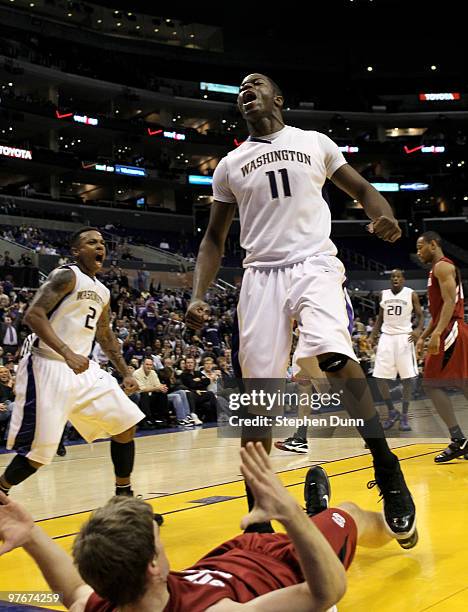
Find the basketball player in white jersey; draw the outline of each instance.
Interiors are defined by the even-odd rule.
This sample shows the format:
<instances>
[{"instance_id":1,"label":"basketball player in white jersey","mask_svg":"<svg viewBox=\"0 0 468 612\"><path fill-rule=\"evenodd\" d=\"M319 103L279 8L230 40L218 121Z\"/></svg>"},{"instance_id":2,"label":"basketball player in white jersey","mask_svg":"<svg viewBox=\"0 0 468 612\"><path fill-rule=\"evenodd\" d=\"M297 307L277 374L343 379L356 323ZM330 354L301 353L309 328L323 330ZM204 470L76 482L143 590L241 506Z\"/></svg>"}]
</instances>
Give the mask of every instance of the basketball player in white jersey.
<instances>
[{"instance_id":1,"label":"basketball player in white jersey","mask_svg":"<svg viewBox=\"0 0 468 612\"><path fill-rule=\"evenodd\" d=\"M412 431L408 421L408 412L412 389L413 380L418 376L418 371L415 347L417 341L423 330L424 318L419 299L416 293L410 288L404 286L405 280L403 273L400 269L394 269L390 275L391 288L382 291L378 318L370 336L371 346L375 345L379 331L381 333L377 348L373 375L377 380L378 387L384 401L388 408L388 416L383 425L383 429L389 429L399 420L399 431ZM395 380L398 375L401 379L403 387L402 402L402 412L398 411L394 406L390 396L388 380ZM413 311L418 319L415 329L411 328Z\"/></svg>"},{"instance_id":2,"label":"basketball player in white jersey","mask_svg":"<svg viewBox=\"0 0 468 612\"><path fill-rule=\"evenodd\" d=\"M285 126L282 114L283 96L278 86L265 75L253 73L242 81L238 98L238 107L247 124L250 137L220 161L213 176L214 201L207 230L201 244L194 273L193 295L187 314L187 324L194 328L202 327L208 312L205 293L218 272L228 231L237 208L240 216L241 244L247 253L243 263L245 270L238 307L240 334L239 360L244 379L285 379L292 336L292 321L297 320L300 335L296 352L298 366L307 372L308 362L315 357L337 392L344 389L344 403L354 418L362 418L365 424L358 429L374 457L375 481L383 495L385 516L390 529L407 545L416 544L415 507L396 456L389 450L364 374L354 353L348 328L349 315L343 290L344 266L336 257L337 249L330 239L331 214L320 190L327 178L361 204L371 220L369 231L385 241L393 242L401 236L401 230L387 201L346 162L337 145L324 134ZM262 441L269 452L271 445L271 435ZM250 506L254 500L247 490ZM248 441L245 434L241 443Z\"/></svg>"},{"instance_id":3,"label":"basketball player in white jersey","mask_svg":"<svg viewBox=\"0 0 468 612\"><path fill-rule=\"evenodd\" d=\"M132 495L130 476L133 469L135 449L134 441L135 425L144 418L144 413L125 395L138 391L138 384L130 373L121 353L120 345L110 327L109 290L94 276L103 266L106 253L105 242L100 232L94 228L86 227L73 234L70 244L75 263L56 268L37 292L24 318L25 323L33 330L32 343L20 362L17 375L15 408L12 414L7 447L18 452L0 478L0 487L5 493L44 466L52 462L66 422L70 421L87 442L99 438L111 436L111 453L116 479L116 494ZM123 378L124 392L113 377L89 358L95 338Z\"/></svg>"}]
</instances>

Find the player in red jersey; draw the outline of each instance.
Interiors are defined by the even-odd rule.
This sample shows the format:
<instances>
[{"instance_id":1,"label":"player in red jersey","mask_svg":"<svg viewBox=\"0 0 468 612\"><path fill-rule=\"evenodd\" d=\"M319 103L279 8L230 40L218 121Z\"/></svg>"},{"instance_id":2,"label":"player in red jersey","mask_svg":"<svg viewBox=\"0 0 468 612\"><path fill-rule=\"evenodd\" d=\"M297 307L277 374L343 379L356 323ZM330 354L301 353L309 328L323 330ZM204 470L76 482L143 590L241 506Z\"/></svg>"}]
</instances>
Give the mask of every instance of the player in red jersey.
<instances>
[{"instance_id":1,"label":"player in red jersey","mask_svg":"<svg viewBox=\"0 0 468 612\"><path fill-rule=\"evenodd\" d=\"M417 254L422 262L431 264L428 281L428 293L431 322L417 342L418 355L423 355L424 341L429 338L424 369L425 388L432 400L437 411L449 429L451 441L448 447L435 457L435 463L442 463L468 454L468 442L457 421L450 397L445 388L450 387L459 387L468 399L468 326L464 321L463 285L459 271L450 259L445 256L442 249L442 238L435 232L430 231L421 235L417 241Z\"/></svg>"},{"instance_id":2,"label":"player in red jersey","mask_svg":"<svg viewBox=\"0 0 468 612\"><path fill-rule=\"evenodd\" d=\"M62 593L64 605L75 612L226 612L238 609L274 612L298 612L327 610L341 599L346 589L346 570L354 557L356 541L365 546L381 546L395 537L380 513L368 512L349 502L329 509L330 486L325 471L319 466L309 469L305 485L306 508L311 520L290 495L272 470L269 458L261 444L248 443L241 451L241 470L255 497L254 509L242 520L241 527L274 519L281 522L288 534L249 533L240 535L211 551L193 566L181 572L170 572L151 507L140 499L114 497L102 508L98 509L80 531L73 546L74 561L38 526L21 506L0 493L0 536L4 541L0 554L22 545L40 568L52 591Z\"/></svg>"}]
</instances>

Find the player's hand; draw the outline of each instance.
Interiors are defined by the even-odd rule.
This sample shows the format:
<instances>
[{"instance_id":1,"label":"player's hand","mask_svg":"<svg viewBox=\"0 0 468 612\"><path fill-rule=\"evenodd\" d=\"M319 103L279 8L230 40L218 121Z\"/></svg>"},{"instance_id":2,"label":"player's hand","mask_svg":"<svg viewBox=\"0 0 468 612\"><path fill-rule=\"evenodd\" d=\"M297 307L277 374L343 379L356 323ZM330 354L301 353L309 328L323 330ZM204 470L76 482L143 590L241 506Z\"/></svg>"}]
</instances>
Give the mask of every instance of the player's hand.
<instances>
[{"instance_id":1,"label":"player's hand","mask_svg":"<svg viewBox=\"0 0 468 612\"><path fill-rule=\"evenodd\" d=\"M285 488L272 469L269 457L261 443L248 442L246 446L240 450L241 464L240 468L247 484L250 488L255 499L254 509L241 520L241 529L245 529L248 525L259 522L267 522L273 519L283 522L288 520L298 509L298 505Z\"/></svg>"},{"instance_id":2,"label":"player's hand","mask_svg":"<svg viewBox=\"0 0 468 612\"><path fill-rule=\"evenodd\" d=\"M208 304L201 300L193 300L189 305L187 310L185 319L187 327L194 330L201 329L204 325L208 318L210 309Z\"/></svg>"},{"instance_id":3,"label":"player's hand","mask_svg":"<svg viewBox=\"0 0 468 612\"><path fill-rule=\"evenodd\" d=\"M0 555L22 546L30 539L31 533L34 527L34 522L32 516L19 504L13 501L1 491L0 493L0 539L4 541L0 548Z\"/></svg>"},{"instance_id":4,"label":"player's hand","mask_svg":"<svg viewBox=\"0 0 468 612\"><path fill-rule=\"evenodd\" d=\"M391 242L394 242L401 237L402 232L397 220L394 217L380 216L369 224L367 228L369 232L374 234L383 240Z\"/></svg>"},{"instance_id":5,"label":"player's hand","mask_svg":"<svg viewBox=\"0 0 468 612\"><path fill-rule=\"evenodd\" d=\"M84 372L88 369L89 365L89 359L81 355L75 353L68 348L63 355L65 361L69 367L73 370L75 374L79 374Z\"/></svg>"},{"instance_id":6,"label":"player's hand","mask_svg":"<svg viewBox=\"0 0 468 612\"><path fill-rule=\"evenodd\" d=\"M416 355L418 360L422 359L424 355L424 341L421 337L417 340L416 345Z\"/></svg>"},{"instance_id":7,"label":"player's hand","mask_svg":"<svg viewBox=\"0 0 468 612\"><path fill-rule=\"evenodd\" d=\"M440 334L436 333L433 333L430 338L428 345L427 350L429 354L438 354L440 351Z\"/></svg>"},{"instance_id":8,"label":"player's hand","mask_svg":"<svg viewBox=\"0 0 468 612\"><path fill-rule=\"evenodd\" d=\"M123 389L127 395L130 395L139 391L139 386L137 381L132 375L128 375L123 378L122 385Z\"/></svg>"},{"instance_id":9,"label":"player's hand","mask_svg":"<svg viewBox=\"0 0 468 612\"><path fill-rule=\"evenodd\" d=\"M410 343L414 343L416 345L419 339L420 335L421 334L414 330L409 334L409 335L408 339Z\"/></svg>"}]
</instances>

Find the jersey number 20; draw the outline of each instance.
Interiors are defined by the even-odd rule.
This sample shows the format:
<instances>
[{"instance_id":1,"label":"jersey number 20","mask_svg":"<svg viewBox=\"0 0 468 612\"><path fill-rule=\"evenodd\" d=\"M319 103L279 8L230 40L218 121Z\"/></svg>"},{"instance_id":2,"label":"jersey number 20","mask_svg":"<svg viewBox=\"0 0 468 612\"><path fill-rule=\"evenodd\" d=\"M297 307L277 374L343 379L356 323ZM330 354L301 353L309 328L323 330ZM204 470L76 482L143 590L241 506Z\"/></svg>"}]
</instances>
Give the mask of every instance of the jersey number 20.
<instances>
[{"instance_id":1,"label":"jersey number 20","mask_svg":"<svg viewBox=\"0 0 468 612\"><path fill-rule=\"evenodd\" d=\"M291 193L289 179L287 169L284 168L277 171L281 175L284 197L290 197ZM276 177L274 171L269 171L265 173L268 176L270 185L272 199L277 199L279 196L278 187Z\"/></svg>"},{"instance_id":2,"label":"jersey number 20","mask_svg":"<svg viewBox=\"0 0 468 612\"><path fill-rule=\"evenodd\" d=\"M95 308L91 307L89 307L90 312L86 317L85 327L90 330L94 330L95 328L94 326L89 324L96 318L96 316L97 312Z\"/></svg>"},{"instance_id":3,"label":"jersey number 20","mask_svg":"<svg viewBox=\"0 0 468 612\"><path fill-rule=\"evenodd\" d=\"M390 305L387 309L387 314L390 315L397 315L397 316L401 315L402 311L402 307L399 305L394 305L396 306Z\"/></svg>"}]
</instances>

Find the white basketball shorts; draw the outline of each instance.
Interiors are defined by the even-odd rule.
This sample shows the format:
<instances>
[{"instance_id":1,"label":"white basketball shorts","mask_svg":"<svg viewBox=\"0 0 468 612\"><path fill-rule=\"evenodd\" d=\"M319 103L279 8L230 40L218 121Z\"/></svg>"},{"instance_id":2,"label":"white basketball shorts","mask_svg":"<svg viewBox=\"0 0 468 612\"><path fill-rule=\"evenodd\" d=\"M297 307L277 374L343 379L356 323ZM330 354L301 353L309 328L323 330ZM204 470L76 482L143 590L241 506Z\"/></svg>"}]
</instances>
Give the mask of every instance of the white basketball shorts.
<instances>
[{"instance_id":1,"label":"white basketball shorts","mask_svg":"<svg viewBox=\"0 0 468 612\"><path fill-rule=\"evenodd\" d=\"M377 378L388 379L396 379L398 375L403 379L412 378L418 376L418 369L415 351L414 343L409 342L409 334L396 334L394 335L382 333L377 346L373 376Z\"/></svg>"},{"instance_id":2,"label":"white basketball shorts","mask_svg":"<svg viewBox=\"0 0 468 612\"><path fill-rule=\"evenodd\" d=\"M113 376L101 369L96 362L90 360L88 369L77 376L63 361L51 359L32 354L25 357L20 362L17 373L15 408L12 413L7 448L12 449L32 460L42 464L50 464L54 456L66 424L69 420L87 442L120 434L141 421L145 416L134 402L128 398Z\"/></svg>"},{"instance_id":3,"label":"white basketball shorts","mask_svg":"<svg viewBox=\"0 0 468 612\"><path fill-rule=\"evenodd\" d=\"M293 319L298 322L299 338L295 356L298 367L314 378L315 368L308 373L310 358L326 353L341 353L357 361L351 342L352 316L352 307L343 284L345 280L344 266L337 257L317 254L290 266L275 268L247 268L244 275L238 306L239 332L239 358L243 378L285 379L290 355Z\"/></svg>"}]
</instances>

